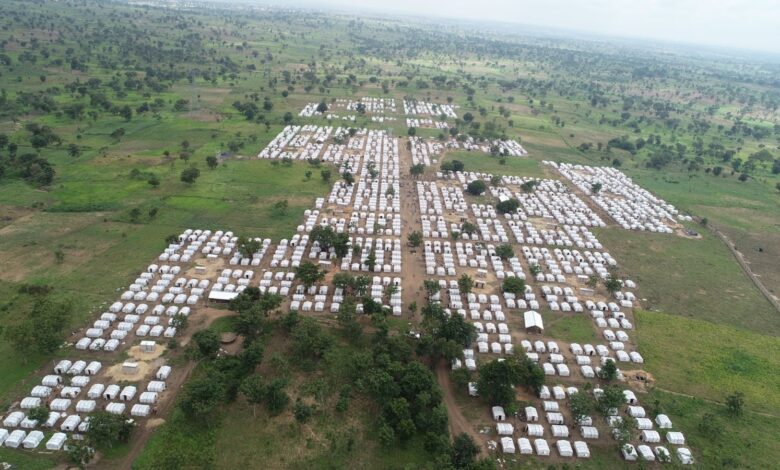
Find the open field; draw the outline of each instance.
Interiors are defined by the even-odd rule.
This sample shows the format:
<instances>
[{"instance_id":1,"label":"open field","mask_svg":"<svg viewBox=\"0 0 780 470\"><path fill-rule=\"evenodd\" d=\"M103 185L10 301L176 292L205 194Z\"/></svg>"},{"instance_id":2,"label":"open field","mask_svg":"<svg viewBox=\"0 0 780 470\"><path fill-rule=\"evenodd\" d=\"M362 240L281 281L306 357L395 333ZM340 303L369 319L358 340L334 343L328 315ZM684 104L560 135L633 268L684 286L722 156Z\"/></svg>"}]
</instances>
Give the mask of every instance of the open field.
<instances>
[{"instance_id":1,"label":"open field","mask_svg":"<svg viewBox=\"0 0 780 470\"><path fill-rule=\"evenodd\" d=\"M723 402L728 394L738 391L744 392L747 409L776 415L780 402L778 375L773 372L779 367L776 351L780 342L777 337L763 335L735 328L663 313L639 311L637 315L639 348L648 361L648 369L655 377L657 387L706 399Z\"/></svg>"},{"instance_id":2,"label":"open field","mask_svg":"<svg viewBox=\"0 0 780 470\"><path fill-rule=\"evenodd\" d=\"M722 324L763 334L780 335L780 315L743 273L733 256L716 236L706 230L701 230L702 239L692 239L647 233L628 233L611 228L598 230L599 236L625 269L638 282L640 298L646 299L643 305L646 309L662 311Z\"/></svg>"}]
</instances>

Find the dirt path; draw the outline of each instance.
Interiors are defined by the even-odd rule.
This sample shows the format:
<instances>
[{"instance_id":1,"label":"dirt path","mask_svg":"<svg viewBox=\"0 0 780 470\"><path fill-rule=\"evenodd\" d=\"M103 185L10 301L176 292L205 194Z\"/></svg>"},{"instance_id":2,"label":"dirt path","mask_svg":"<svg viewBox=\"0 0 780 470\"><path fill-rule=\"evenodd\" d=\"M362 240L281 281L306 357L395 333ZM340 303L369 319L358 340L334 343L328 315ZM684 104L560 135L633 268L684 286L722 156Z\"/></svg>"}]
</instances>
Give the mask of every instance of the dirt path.
<instances>
[{"instance_id":1,"label":"dirt path","mask_svg":"<svg viewBox=\"0 0 780 470\"><path fill-rule=\"evenodd\" d=\"M399 142L401 218L402 224L401 242L403 247L402 253L403 281L402 301L404 306L408 306L415 302L420 309L425 301L423 282L426 278L423 251L422 246L413 250L406 245L409 234L415 231L422 232L416 181L410 176L410 169L412 165L411 153L406 146L407 139L401 138Z\"/></svg>"},{"instance_id":2,"label":"dirt path","mask_svg":"<svg viewBox=\"0 0 780 470\"><path fill-rule=\"evenodd\" d=\"M443 391L443 400L448 412L448 418L450 433L453 437L459 434L464 433L470 435L473 439L481 448L485 456L488 451L484 437L471 426L467 418L461 412L460 408L455 400L454 394L455 392L448 373L446 362L440 362L436 369L437 380Z\"/></svg>"},{"instance_id":3,"label":"dirt path","mask_svg":"<svg viewBox=\"0 0 780 470\"><path fill-rule=\"evenodd\" d=\"M126 455L119 461L98 462L93 468L98 469L108 469L131 470L133 462L138 458L156 428L165 421L159 417L168 417L175 403L175 399L182 387L187 381L197 365L196 361L187 361L186 365L178 370L174 366L173 373L167 382L167 390L164 397L156 407L156 412L138 426L135 430L130 449ZM179 340L182 347L188 343L194 333L203 329L209 328L212 323L219 318L235 315L233 311L215 309L208 307L200 307L192 317L196 324L190 326Z\"/></svg>"},{"instance_id":4,"label":"dirt path","mask_svg":"<svg viewBox=\"0 0 780 470\"><path fill-rule=\"evenodd\" d=\"M154 416L169 416L175 402L175 397L183 385L188 379L197 364L193 361L189 361L185 367L179 374L175 374L172 381L169 380L168 388L171 392L167 399L159 404L156 408L157 412L134 431L131 447L127 454L119 461L112 461L100 462L92 468L99 469L108 469L131 470L133 462L138 458L156 428L165 421Z\"/></svg>"}]
</instances>

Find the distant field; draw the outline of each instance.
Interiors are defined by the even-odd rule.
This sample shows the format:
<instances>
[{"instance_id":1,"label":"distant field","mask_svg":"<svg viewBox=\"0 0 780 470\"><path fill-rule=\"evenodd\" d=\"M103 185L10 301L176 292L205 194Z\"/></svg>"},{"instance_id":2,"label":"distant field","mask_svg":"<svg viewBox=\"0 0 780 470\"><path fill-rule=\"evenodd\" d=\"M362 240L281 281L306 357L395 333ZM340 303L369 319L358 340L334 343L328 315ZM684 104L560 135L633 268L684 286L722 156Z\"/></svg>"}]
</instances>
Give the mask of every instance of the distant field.
<instances>
[{"instance_id":1,"label":"distant field","mask_svg":"<svg viewBox=\"0 0 780 470\"><path fill-rule=\"evenodd\" d=\"M599 239L618 262L621 272L637 282L637 291L644 307L651 310L656 310L727 325L764 334L780 335L780 315L743 273L740 267L722 242L706 230L702 230L702 239L694 240L672 235L630 231L614 228L595 230Z\"/></svg>"},{"instance_id":2,"label":"distant field","mask_svg":"<svg viewBox=\"0 0 780 470\"><path fill-rule=\"evenodd\" d=\"M500 158L476 151L455 150L447 151L442 161L453 160L459 160L463 162L465 166L465 171L483 172L488 173L535 177L549 177L549 171L535 159L527 157L505 157L503 165Z\"/></svg>"},{"instance_id":3,"label":"distant field","mask_svg":"<svg viewBox=\"0 0 780 470\"><path fill-rule=\"evenodd\" d=\"M721 402L731 393L741 390L745 395L746 405L748 409L776 414L780 407L780 377L776 372L780 367L780 355L776 354L780 347L780 339L709 322L656 312L637 311L637 327L634 333L639 339L639 350L645 359L646 369L654 375L657 387Z\"/></svg>"}]
</instances>

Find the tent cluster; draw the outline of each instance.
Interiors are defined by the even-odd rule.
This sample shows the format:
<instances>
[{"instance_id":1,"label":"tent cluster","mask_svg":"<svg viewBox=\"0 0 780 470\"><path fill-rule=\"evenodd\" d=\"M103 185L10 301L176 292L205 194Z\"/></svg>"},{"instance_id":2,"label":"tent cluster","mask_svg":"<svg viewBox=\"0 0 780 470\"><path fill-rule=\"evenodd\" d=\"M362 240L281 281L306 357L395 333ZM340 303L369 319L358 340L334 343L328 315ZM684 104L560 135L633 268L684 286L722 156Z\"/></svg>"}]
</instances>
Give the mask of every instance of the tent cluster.
<instances>
[{"instance_id":1,"label":"tent cluster","mask_svg":"<svg viewBox=\"0 0 780 470\"><path fill-rule=\"evenodd\" d=\"M115 351L132 331L139 337L174 337L177 331L173 323L177 315L189 316L206 294L207 289L216 292L234 293L244 288L252 277L252 271L232 270L219 278L218 282L212 285L211 280L200 277L186 277L182 275L182 266L173 263L188 264L198 257L204 256L209 260L230 256L231 264L258 265L267 245L263 245L262 252L254 254L252 259L244 259L236 249L237 237L231 232L187 229L158 256L159 264L152 264L134 280L115 302L85 332L85 337L76 342L76 348L82 350L98 350Z\"/></svg>"},{"instance_id":2,"label":"tent cluster","mask_svg":"<svg viewBox=\"0 0 780 470\"><path fill-rule=\"evenodd\" d=\"M543 395L545 399L543 405L545 421L541 421L537 408L533 406L526 406L521 412L525 422L522 429L516 430L513 425L505 422L506 418L503 408L495 405L492 409L493 418L496 422L496 433L500 436L501 451L505 454L513 454L547 456L551 453L549 444L546 436L551 437L558 455L564 457L590 458L590 450L585 440L598 438L598 430L592 426L592 421L589 416L582 420L579 433L582 440L569 441L574 437L566 424L562 412L563 405L558 400L564 400L568 394L579 393L575 386L565 389L561 386L555 386L554 391L554 399L550 399L549 389L544 386ZM515 441L514 434L520 435Z\"/></svg>"},{"instance_id":3,"label":"tent cluster","mask_svg":"<svg viewBox=\"0 0 780 470\"><path fill-rule=\"evenodd\" d=\"M387 114L394 114L397 112L395 98L363 97L357 100L339 98L334 100L327 104L328 111L337 110L344 110L353 112L357 112L361 107L365 114L375 114L380 116L374 116L387 120L388 116L381 116ZM299 113L299 117L304 117L323 116L324 114L318 110L320 103L311 102L313 103L307 103ZM325 114L328 119L337 118L339 117L331 113ZM354 120L355 115L349 115L350 120ZM377 122L384 122L382 120Z\"/></svg>"},{"instance_id":4,"label":"tent cluster","mask_svg":"<svg viewBox=\"0 0 780 470\"><path fill-rule=\"evenodd\" d=\"M529 154L520 143L512 139L506 139L484 140L478 141L471 137L460 133L458 136L450 138L446 143L447 148L456 149L462 149L468 151L477 151L482 153L499 155L501 156L524 157Z\"/></svg>"},{"instance_id":5,"label":"tent cluster","mask_svg":"<svg viewBox=\"0 0 780 470\"><path fill-rule=\"evenodd\" d=\"M623 228L629 230L645 230L653 232L672 233L676 220L689 221L691 217L680 214L675 207L637 185L628 177L618 169L610 167L595 167L545 161L544 163L554 167L565 177L581 190L590 196L597 205L603 209ZM601 189L593 192L594 185L600 185Z\"/></svg>"},{"instance_id":6,"label":"tent cluster","mask_svg":"<svg viewBox=\"0 0 780 470\"><path fill-rule=\"evenodd\" d=\"M440 104L428 102L405 99L403 103L405 114L411 116L439 116L444 115L449 118L455 119L458 117L456 111L457 106L449 104Z\"/></svg>"},{"instance_id":7,"label":"tent cluster","mask_svg":"<svg viewBox=\"0 0 780 470\"><path fill-rule=\"evenodd\" d=\"M685 438L683 433L669 430L674 426L668 416L664 414L658 414L654 421L648 417L644 408L639 405L639 401L634 393L629 390L624 390L624 399L626 406L624 411L626 415L632 417L636 423L636 428L639 433L639 443L627 443L622 446L621 453L625 460L632 461L640 459L651 462L657 461L664 462L671 462L671 455L667 447L660 445L662 441L661 433L655 429L656 426L665 433L665 438L667 445L675 446L676 455L681 464L686 465L694 464L691 451L685 447ZM617 439L620 433L618 427L624 418L620 416L618 409L613 409L607 419L607 423L612 430L613 436ZM604 392L596 387L593 392L596 397Z\"/></svg>"},{"instance_id":8,"label":"tent cluster","mask_svg":"<svg viewBox=\"0 0 780 470\"><path fill-rule=\"evenodd\" d=\"M150 415L161 394L166 390L166 382L172 371L170 366L162 366L156 371L152 380L134 384L105 384L91 380L98 375L104 365L98 361L86 362L82 360L71 361L64 359L59 361L53 369L53 373L43 377L40 385L33 386L29 396L21 400L17 410L12 409L3 419L0 431L0 444L12 448L36 449L46 437L41 429L56 430L46 443L46 449L53 451L61 450L70 434L76 435L86 432L89 426L89 415L99 409L104 409L110 413L124 414L130 406L130 415L136 417L146 417ZM48 417L44 422L31 418L28 414L31 410L42 406L49 409ZM140 392L142 385L146 391Z\"/></svg>"},{"instance_id":9,"label":"tent cluster","mask_svg":"<svg viewBox=\"0 0 780 470\"><path fill-rule=\"evenodd\" d=\"M432 139L426 139L419 137L409 137L410 149L413 165L422 164L428 166L432 164L435 160L434 157L438 157L444 150L444 146L440 141Z\"/></svg>"},{"instance_id":10,"label":"tent cluster","mask_svg":"<svg viewBox=\"0 0 780 470\"><path fill-rule=\"evenodd\" d=\"M445 121L435 120L428 118L407 118L406 123L407 127L420 128L432 128L445 130L449 129L450 125Z\"/></svg>"},{"instance_id":11,"label":"tent cluster","mask_svg":"<svg viewBox=\"0 0 780 470\"><path fill-rule=\"evenodd\" d=\"M617 262L590 230L606 225L591 208L559 181L500 176L497 183L492 174L460 172L440 173L438 181L416 181L427 275L438 280L440 289L430 299L441 303L447 315L462 315L477 330L476 347L464 349L462 357L452 360L452 368L476 371L480 358L511 353L516 345L522 347L529 359L539 364L548 377L570 377L577 374L584 380L595 379L607 362L642 364L644 359L631 342L632 323L624 310L634 308L636 283L628 279L618 280L621 286L605 299L590 285L592 276L601 281L610 279ZM532 407L527 408L524 430L504 421L503 409L493 408L498 438L494 446L504 452L549 455L553 446L562 457L590 455L586 441L600 439L600 434L591 417L567 424L562 402L577 388L545 387L539 392L543 413ZM546 332L541 310L589 314L600 331L603 344L566 344L563 352L556 341L531 338ZM501 215L493 204L467 203L466 195L469 182L484 180L488 194L498 201L518 200L518 209ZM499 285L513 277L524 280L525 288L518 293L499 290ZM514 333L510 330L512 310L522 310L524 331ZM473 276L473 292L461 293L457 280L463 273ZM469 395L479 394L475 383L469 383ZM512 253L508 251L499 245L512 245Z\"/></svg>"}]
</instances>

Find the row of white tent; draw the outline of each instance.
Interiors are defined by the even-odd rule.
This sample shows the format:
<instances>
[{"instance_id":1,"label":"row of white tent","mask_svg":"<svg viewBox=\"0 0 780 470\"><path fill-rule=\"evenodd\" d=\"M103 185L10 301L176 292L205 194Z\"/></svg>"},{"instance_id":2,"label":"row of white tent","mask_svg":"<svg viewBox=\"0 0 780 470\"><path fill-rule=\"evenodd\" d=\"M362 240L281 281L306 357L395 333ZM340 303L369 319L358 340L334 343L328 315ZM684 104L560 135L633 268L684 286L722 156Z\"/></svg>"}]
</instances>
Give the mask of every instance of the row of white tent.
<instances>
[{"instance_id":1,"label":"row of white tent","mask_svg":"<svg viewBox=\"0 0 780 470\"><path fill-rule=\"evenodd\" d=\"M531 439L521 437L517 439L517 447L512 437L503 437L500 439L501 449L504 454L512 454L519 453L523 455L527 455L550 456L550 449L547 440L539 438L533 440L533 448ZM590 451L587 444L583 441L574 441L572 446L572 442L562 439L555 442L556 448L560 457L590 458Z\"/></svg>"},{"instance_id":2,"label":"row of white tent","mask_svg":"<svg viewBox=\"0 0 780 470\"><path fill-rule=\"evenodd\" d=\"M626 229L668 233L673 231L670 225L675 223L676 216L682 220L690 220L688 216L680 216L676 208L636 184L628 177L618 169L610 167L597 167L550 162L543 162L554 167L565 177L581 190L590 196L597 205L603 209L620 225ZM602 189L594 193L591 186L600 184Z\"/></svg>"}]
</instances>

